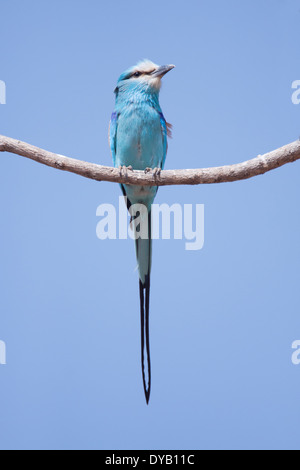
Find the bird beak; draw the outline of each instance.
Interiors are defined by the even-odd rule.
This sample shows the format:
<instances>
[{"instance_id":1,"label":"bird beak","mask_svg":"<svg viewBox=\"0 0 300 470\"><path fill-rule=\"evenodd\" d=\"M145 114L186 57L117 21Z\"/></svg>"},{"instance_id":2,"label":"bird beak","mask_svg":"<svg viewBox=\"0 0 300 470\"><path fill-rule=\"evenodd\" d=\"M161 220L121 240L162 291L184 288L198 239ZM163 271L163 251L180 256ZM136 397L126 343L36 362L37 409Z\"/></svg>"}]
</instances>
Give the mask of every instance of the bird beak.
<instances>
[{"instance_id":1,"label":"bird beak","mask_svg":"<svg viewBox=\"0 0 300 470\"><path fill-rule=\"evenodd\" d=\"M167 73L175 67L175 65L162 65L164 66L160 66L151 74L152 76L161 78Z\"/></svg>"}]
</instances>

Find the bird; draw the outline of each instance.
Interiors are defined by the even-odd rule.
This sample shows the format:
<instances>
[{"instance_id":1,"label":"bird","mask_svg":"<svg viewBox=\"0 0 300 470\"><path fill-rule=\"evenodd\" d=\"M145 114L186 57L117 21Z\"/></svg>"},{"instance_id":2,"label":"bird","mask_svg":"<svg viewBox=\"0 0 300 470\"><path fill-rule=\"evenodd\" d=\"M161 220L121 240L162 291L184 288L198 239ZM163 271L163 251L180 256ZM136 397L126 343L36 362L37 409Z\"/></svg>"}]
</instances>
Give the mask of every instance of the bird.
<instances>
[{"instance_id":1,"label":"bird","mask_svg":"<svg viewBox=\"0 0 300 470\"><path fill-rule=\"evenodd\" d=\"M120 74L115 91L115 105L109 125L109 141L114 167L119 168L120 172L134 170L152 171L156 178L164 167L168 148L167 138L171 136L172 126L165 119L159 103L159 95L163 76L175 67L174 65L158 65L148 59L144 59ZM149 404L151 385L151 371L149 321L151 260L152 256L151 221L151 207L158 190L158 186L144 186L121 184L121 189L131 216L131 226L135 235L135 245L139 279L140 311L141 343L141 362L144 393L147 405ZM132 215L132 210L134 206L146 209ZM141 234L143 226L145 229L144 238ZM140 215L138 223L137 213Z\"/></svg>"}]
</instances>

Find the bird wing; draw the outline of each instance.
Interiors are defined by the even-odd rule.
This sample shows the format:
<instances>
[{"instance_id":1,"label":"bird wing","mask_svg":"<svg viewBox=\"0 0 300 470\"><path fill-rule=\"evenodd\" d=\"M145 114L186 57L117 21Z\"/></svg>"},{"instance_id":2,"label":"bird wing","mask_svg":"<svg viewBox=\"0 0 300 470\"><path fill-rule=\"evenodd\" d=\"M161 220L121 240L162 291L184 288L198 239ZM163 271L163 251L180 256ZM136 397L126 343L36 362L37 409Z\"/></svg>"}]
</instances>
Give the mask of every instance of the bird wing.
<instances>
[{"instance_id":1,"label":"bird wing","mask_svg":"<svg viewBox=\"0 0 300 470\"><path fill-rule=\"evenodd\" d=\"M168 147L167 136L171 137L172 135L172 125L166 122L166 121L162 112L159 113L160 117L161 127L162 132L163 144L163 158L161 164L161 165L162 170L164 168Z\"/></svg>"},{"instance_id":2,"label":"bird wing","mask_svg":"<svg viewBox=\"0 0 300 470\"><path fill-rule=\"evenodd\" d=\"M116 143L118 118L118 114L114 111L111 116L111 119L109 125L109 142L112 155L112 159L115 167L116 159Z\"/></svg>"}]
</instances>

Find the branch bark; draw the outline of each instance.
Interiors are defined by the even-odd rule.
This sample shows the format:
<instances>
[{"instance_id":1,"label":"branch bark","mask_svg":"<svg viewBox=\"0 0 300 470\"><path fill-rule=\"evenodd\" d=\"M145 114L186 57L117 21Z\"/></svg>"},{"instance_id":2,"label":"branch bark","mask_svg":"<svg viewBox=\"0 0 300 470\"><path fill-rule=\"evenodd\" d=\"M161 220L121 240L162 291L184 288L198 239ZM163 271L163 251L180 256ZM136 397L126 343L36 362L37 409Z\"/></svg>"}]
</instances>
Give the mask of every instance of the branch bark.
<instances>
[{"instance_id":1,"label":"branch bark","mask_svg":"<svg viewBox=\"0 0 300 470\"><path fill-rule=\"evenodd\" d=\"M300 159L300 141L296 141L278 149L244 162L226 166L201 169L163 170L160 174L155 176L152 172L148 173L137 170L122 172L118 169L78 160L53 153L47 151L31 145L27 143L0 135L0 152L8 152L22 156L51 167L61 170L70 172L84 177L98 181L106 181L110 182L149 186L210 184L230 182L247 179L256 176L261 175L269 171Z\"/></svg>"}]
</instances>

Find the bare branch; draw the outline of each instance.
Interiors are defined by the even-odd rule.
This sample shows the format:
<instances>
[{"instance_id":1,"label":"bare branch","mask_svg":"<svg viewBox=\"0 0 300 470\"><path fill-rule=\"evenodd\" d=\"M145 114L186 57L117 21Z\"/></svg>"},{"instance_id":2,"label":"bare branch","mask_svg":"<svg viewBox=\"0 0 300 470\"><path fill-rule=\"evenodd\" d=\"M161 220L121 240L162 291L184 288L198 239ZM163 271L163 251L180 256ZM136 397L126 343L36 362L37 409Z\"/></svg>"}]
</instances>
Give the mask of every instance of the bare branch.
<instances>
[{"instance_id":1,"label":"bare branch","mask_svg":"<svg viewBox=\"0 0 300 470\"><path fill-rule=\"evenodd\" d=\"M201 169L165 170L158 175L135 170L120 173L119 169L104 166L75 159L52 153L26 143L0 135L0 151L12 153L28 158L45 165L61 170L70 172L91 179L98 181L106 181L118 183L123 183L135 185L159 186L168 185L189 185L206 184L230 182L247 179L264 173L300 159L300 141L296 141L266 154L241 163L226 166Z\"/></svg>"}]
</instances>

